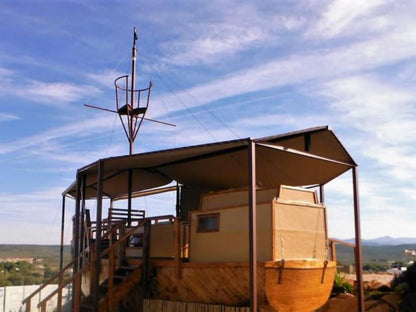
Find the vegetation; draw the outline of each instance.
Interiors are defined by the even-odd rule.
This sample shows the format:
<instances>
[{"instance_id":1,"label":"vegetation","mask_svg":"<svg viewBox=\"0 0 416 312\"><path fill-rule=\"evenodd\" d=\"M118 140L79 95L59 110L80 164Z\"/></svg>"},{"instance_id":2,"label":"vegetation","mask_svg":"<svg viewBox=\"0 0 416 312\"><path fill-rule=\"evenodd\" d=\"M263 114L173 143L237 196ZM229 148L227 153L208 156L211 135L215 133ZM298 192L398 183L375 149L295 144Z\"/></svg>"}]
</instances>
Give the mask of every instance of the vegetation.
<instances>
[{"instance_id":1,"label":"vegetation","mask_svg":"<svg viewBox=\"0 0 416 312\"><path fill-rule=\"evenodd\" d=\"M9 286L26 285L41 284L47 276L52 273L50 269L46 267L30 263L26 261L19 261L15 263L9 262L0 262L0 286Z\"/></svg>"},{"instance_id":2,"label":"vegetation","mask_svg":"<svg viewBox=\"0 0 416 312\"><path fill-rule=\"evenodd\" d=\"M60 245L0 245L0 258L0 262L8 258L27 258L42 259L42 264L48 267L52 270L55 270L59 268L60 249ZM64 246L64 264L71 262L70 246Z\"/></svg>"},{"instance_id":3,"label":"vegetation","mask_svg":"<svg viewBox=\"0 0 416 312\"><path fill-rule=\"evenodd\" d=\"M403 254L405 249L414 249L414 245L381 246L375 246L363 245L363 269L367 271L371 271L375 272L380 271L384 271L392 267L396 267L407 266L407 264L410 260L414 260L412 256ZM355 263L353 249L350 247L341 245L337 245L337 262L346 265Z\"/></svg>"},{"instance_id":4,"label":"vegetation","mask_svg":"<svg viewBox=\"0 0 416 312\"><path fill-rule=\"evenodd\" d=\"M0 245L0 287L5 286L27 285L40 284L52 277L59 270L60 246L34 245ZM70 247L65 245L64 252L64 265L70 262ZM34 262L25 260L28 258L32 258ZM13 261L9 261L10 257L15 259Z\"/></svg>"},{"instance_id":5,"label":"vegetation","mask_svg":"<svg viewBox=\"0 0 416 312\"><path fill-rule=\"evenodd\" d=\"M399 308L400 311L405 312L409 312L416 311L416 263L409 266L406 271L399 276L394 279L392 283L392 287L395 291L401 298L401 302Z\"/></svg>"},{"instance_id":6,"label":"vegetation","mask_svg":"<svg viewBox=\"0 0 416 312\"><path fill-rule=\"evenodd\" d=\"M343 293L348 293L352 294L354 292L354 288L346 279L346 275L342 274L343 273L336 272L334 280L334 283L333 288L331 293L331 297L335 297Z\"/></svg>"}]
</instances>

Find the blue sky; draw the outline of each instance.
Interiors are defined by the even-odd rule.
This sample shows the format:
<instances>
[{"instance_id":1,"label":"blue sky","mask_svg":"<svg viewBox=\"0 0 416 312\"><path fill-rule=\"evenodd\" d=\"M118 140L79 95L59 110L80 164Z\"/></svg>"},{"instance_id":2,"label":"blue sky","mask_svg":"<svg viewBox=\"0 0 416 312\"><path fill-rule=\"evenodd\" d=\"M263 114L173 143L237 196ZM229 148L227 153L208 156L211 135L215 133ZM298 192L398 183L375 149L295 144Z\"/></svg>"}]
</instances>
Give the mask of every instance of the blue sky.
<instances>
[{"instance_id":1,"label":"blue sky","mask_svg":"<svg viewBox=\"0 0 416 312\"><path fill-rule=\"evenodd\" d=\"M259 137L321 125L330 125L359 165L362 232L364 239L387 235L415 237L416 141L416 3L412 1L313 0L297 1L122 1L6 1L0 3L0 243L59 244L61 192L74 180L76 169L99 158L128 153L128 145L116 115L83 107L87 103L111 109L115 107L113 80L118 76L129 73L133 26L138 27L138 87L146 87L150 79L154 85L147 117L176 123L176 129L147 122L143 125L136 141L135 152L247 137ZM347 174L327 186L327 198L330 236L340 238L353 237L351 174ZM172 212L161 204L163 197L150 202L137 202L153 212ZM68 201L68 222L73 210L73 201ZM70 229L67 225L66 242L70 241Z\"/></svg>"}]
</instances>

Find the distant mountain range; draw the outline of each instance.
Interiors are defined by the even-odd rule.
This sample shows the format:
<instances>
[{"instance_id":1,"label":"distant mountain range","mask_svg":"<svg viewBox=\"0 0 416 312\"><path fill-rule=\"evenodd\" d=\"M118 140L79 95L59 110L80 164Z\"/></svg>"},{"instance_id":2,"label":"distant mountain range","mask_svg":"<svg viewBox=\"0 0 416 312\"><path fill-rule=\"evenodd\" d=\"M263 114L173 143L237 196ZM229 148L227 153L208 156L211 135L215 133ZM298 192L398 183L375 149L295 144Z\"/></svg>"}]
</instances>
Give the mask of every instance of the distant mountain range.
<instances>
[{"instance_id":1,"label":"distant mountain range","mask_svg":"<svg viewBox=\"0 0 416 312\"><path fill-rule=\"evenodd\" d=\"M416 246L416 238L403 237L399 238L395 238L388 236L383 236L385 237L381 237L372 239L363 239L362 241L362 245L371 246L391 246L415 244ZM355 243L355 239L351 238L351 239L342 240L351 243Z\"/></svg>"}]
</instances>

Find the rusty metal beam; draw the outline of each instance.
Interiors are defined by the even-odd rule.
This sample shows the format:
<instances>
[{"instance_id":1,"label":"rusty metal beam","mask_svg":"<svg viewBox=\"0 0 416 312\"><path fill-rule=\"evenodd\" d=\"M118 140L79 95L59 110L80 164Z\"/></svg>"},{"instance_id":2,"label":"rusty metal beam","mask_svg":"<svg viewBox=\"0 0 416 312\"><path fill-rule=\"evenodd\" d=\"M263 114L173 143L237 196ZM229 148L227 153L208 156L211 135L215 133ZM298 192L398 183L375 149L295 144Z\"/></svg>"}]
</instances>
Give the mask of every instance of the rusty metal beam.
<instances>
[{"instance_id":1,"label":"rusty metal beam","mask_svg":"<svg viewBox=\"0 0 416 312\"><path fill-rule=\"evenodd\" d=\"M79 171L78 170L76 177L76 196L75 211L75 215L73 237L74 247L73 245L74 250L73 259L73 274L77 274L79 267L79 240L80 242L79 233L79 228L80 224L79 219L80 214L81 198L81 175ZM73 305L76 300L75 296L76 294L76 283L73 283L72 299L72 303Z\"/></svg>"},{"instance_id":2,"label":"rusty metal beam","mask_svg":"<svg viewBox=\"0 0 416 312\"><path fill-rule=\"evenodd\" d=\"M98 164L97 181L98 181L97 186L97 197L96 220L96 247L95 260L94 258L95 264L94 268L95 270L94 274L93 289L93 301L94 311L98 311L99 303L99 279L101 267L101 249L102 215L102 208L103 186L104 160L100 160Z\"/></svg>"},{"instance_id":3,"label":"rusty metal beam","mask_svg":"<svg viewBox=\"0 0 416 312\"><path fill-rule=\"evenodd\" d=\"M257 312L257 237L256 224L257 226L256 217L256 165L255 144L254 140L250 139L248 143L248 148L249 182L248 180L249 186L249 253L250 295L250 312Z\"/></svg>"},{"instance_id":4,"label":"rusty metal beam","mask_svg":"<svg viewBox=\"0 0 416 312\"><path fill-rule=\"evenodd\" d=\"M359 196L358 177L358 171L357 167L352 167L353 187L354 211L355 237L355 246L354 250L355 256L356 276L357 282L357 297L359 312L365 312L364 303L363 275L362 270L362 252L361 235L360 212Z\"/></svg>"},{"instance_id":5,"label":"rusty metal beam","mask_svg":"<svg viewBox=\"0 0 416 312\"><path fill-rule=\"evenodd\" d=\"M63 195L62 198L62 203L61 222L61 230L60 249L60 262L59 269L62 270L63 266L63 257L64 241L65 217L65 207L66 195Z\"/></svg>"}]
</instances>

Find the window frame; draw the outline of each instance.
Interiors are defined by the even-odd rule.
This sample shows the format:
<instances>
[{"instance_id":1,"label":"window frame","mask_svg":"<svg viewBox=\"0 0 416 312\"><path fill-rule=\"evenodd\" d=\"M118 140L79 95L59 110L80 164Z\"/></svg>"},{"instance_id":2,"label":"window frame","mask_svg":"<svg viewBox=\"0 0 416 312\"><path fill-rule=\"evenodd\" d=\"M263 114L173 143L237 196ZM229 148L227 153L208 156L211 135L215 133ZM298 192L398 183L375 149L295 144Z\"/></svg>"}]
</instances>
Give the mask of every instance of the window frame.
<instances>
[{"instance_id":1,"label":"window frame","mask_svg":"<svg viewBox=\"0 0 416 312\"><path fill-rule=\"evenodd\" d=\"M202 233L219 232L220 224L220 213L211 213L207 214L198 214L197 217L197 227L196 232L198 233ZM211 229L201 229L200 226L200 219L207 218L212 218L215 217L216 219L216 221L215 228Z\"/></svg>"}]
</instances>

